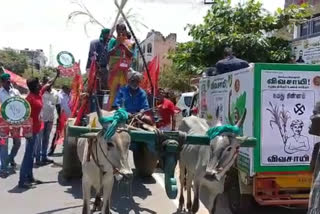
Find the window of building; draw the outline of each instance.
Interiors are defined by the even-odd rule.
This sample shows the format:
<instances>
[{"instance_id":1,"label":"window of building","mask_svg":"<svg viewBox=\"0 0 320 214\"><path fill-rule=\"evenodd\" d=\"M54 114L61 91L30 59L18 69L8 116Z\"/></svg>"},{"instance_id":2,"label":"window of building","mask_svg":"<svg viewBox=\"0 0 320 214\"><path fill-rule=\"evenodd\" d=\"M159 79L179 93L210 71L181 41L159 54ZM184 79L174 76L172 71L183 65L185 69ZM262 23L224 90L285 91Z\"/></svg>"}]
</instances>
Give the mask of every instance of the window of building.
<instances>
[{"instance_id":1,"label":"window of building","mask_svg":"<svg viewBox=\"0 0 320 214\"><path fill-rule=\"evenodd\" d=\"M142 50L143 53L145 53L145 45L143 45Z\"/></svg>"},{"instance_id":2,"label":"window of building","mask_svg":"<svg viewBox=\"0 0 320 214\"><path fill-rule=\"evenodd\" d=\"M308 35L308 22L306 23L304 23L300 25L300 37L302 37Z\"/></svg>"},{"instance_id":3,"label":"window of building","mask_svg":"<svg viewBox=\"0 0 320 214\"><path fill-rule=\"evenodd\" d=\"M314 20L312 23L313 27L313 33L319 33L320 31L320 19L316 19L318 20Z\"/></svg>"},{"instance_id":4,"label":"window of building","mask_svg":"<svg viewBox=\"0 0 320 214\"><path fill-rule=\"evenodd\" d=\"M152 44L150 42L147 46L147 53L152 53Z\"/></svg>"}]
</instances>

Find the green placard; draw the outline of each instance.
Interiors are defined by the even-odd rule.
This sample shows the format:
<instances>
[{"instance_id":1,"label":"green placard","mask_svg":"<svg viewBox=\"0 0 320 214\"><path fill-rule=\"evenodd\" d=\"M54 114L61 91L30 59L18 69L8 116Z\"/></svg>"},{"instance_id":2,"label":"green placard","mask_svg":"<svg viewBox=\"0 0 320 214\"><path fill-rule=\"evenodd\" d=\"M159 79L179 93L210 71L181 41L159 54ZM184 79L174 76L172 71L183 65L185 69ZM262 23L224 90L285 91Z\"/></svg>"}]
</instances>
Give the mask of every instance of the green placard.
<instances>
[{"instance_id":1,"label":"green placard","mask_svg":"<svg viewBox=\"0 0 320 214\"><path fill-rule=\"evenodd\" d=\"M30 105L26 100L22 98L17 96L18 97L12 97L8 99L2 104L1 108L1 112L2 118L6 121L11 124L20 124L24 122L29 119L31 113L31 109Z\"/></svg>"},{"instance_id":2,"label":"green placard","mask_svg":"<svg viewBox=\"0 0 320 214\"><path fill-rule=\"evenodd\" d=\"M71 53L66 51L64 51L60 52L57 56L57 60L59 64L60 65L66 68L72 67L74 65L75 61L74 57Z\"/></svg>"}]
</instances>

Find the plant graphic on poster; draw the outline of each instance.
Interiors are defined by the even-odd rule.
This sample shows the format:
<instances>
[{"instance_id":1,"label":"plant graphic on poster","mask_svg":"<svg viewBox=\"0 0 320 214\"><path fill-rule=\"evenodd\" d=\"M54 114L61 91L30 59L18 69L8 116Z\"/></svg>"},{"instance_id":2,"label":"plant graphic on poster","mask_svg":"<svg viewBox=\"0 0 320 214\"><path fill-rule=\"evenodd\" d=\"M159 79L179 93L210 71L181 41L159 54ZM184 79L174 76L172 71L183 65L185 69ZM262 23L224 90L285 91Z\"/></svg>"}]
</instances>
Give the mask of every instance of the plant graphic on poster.
<instances>
[{"instance_id":1,"label":"plant graphic on poster","mask_svg":"<svg viewBox=\"0 0 320 214\"><path fill-rule=\"evenodd\" d=\"M232 94L232 90L230 90L229 97L229 107L228 118L229 124L233 124L231 125L237 124L237 123L240 119L242 114L243 115L245 113L246 105L246 92L244 92L237 98L235 102L232 103L231 108L230 107L231 98Z\"/></svg>"},{"instance_id":2,"label":"plant graphic on poster","mask_svg":"<svg viewBox=\"0 0 320 214\"><path fill-rule=\"evenodd\" d=\"M291 121L290 128L293 134L289 136L287 128L289 119L291 119L290 114L290 112L286 110L283 104L282 105L281 110L278 105L274 105L270 102L269 101L270 108L266 109L271 113L272 117L270 121L269 122L270 127L273 129L273 123L277 126L281 136L284 145L284 149L285 153L289 154L293 154L299 152L303 152L308 151L310 150L310 146L308 137L302 135L302 132L304 125L303 121L299 119L295 119Z\"/></svg>"}]
</instances>

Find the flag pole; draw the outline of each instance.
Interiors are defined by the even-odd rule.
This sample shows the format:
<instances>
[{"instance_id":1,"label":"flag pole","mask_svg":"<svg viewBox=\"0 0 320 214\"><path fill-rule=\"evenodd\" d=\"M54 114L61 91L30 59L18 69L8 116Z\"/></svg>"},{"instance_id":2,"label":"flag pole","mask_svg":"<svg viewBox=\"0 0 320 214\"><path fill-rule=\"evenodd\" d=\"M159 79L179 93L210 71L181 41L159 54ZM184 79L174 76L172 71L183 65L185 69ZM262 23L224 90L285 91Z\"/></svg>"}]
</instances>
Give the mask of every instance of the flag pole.
<instances>
[{"instance_id":1,"label":"flag pole","mask_svg":"<svg viewBox=\"0 0 320 214\"><path fill-rule=\"evenodd\" d=\"M150 80L151 89L151 93L154 97L154 89L153 84L151 80L151 76L147 65L146 62L145 58L138 40L137 41L136 35L135 35L131 26L122 9L124 8L120 8L119 4L118 4L117 0L114 1L114 2L116 6L119 10L119 14L120 12L122 16L132 35L138 48L140 54L142 58L144 66L148 76L149 82ZM155 103L153 98L152 108L153 108Z\"/></svg>"}]
</instances>

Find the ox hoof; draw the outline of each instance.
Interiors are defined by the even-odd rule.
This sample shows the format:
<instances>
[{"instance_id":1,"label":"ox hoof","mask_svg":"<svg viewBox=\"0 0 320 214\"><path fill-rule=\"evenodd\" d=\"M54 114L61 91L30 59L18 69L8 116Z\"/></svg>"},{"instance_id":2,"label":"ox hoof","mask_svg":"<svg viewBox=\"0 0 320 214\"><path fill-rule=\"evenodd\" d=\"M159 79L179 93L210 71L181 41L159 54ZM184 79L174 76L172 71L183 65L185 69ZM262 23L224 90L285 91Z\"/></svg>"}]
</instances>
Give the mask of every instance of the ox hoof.
<instances>
[{"instance_id":1,"label":"ox hoof","mask_svg":"<svg viewBox=\"0 0 320 214\"><path fill-rule=\"evenodd\" d=\"M102 209L102 205L103 205L101 198L102 197L96 196L93 206L92 212L99 211L103 210Z\"/></svg>"}]
</instances>

